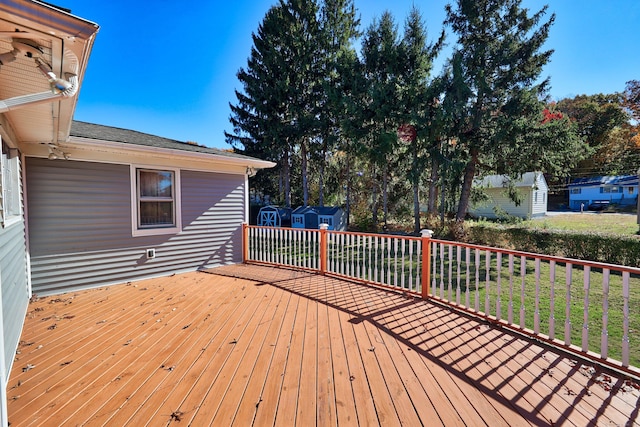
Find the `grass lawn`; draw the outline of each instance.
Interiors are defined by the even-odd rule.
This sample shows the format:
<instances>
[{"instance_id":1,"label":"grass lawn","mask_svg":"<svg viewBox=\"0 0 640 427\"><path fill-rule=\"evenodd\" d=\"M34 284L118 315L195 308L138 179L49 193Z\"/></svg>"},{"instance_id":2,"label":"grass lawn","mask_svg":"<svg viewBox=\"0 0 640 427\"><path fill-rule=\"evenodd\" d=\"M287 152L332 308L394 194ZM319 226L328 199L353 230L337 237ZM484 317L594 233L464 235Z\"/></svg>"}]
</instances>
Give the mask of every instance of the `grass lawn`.
<instances>
[{"instance_id":1,"label":"grass lawn","mask_svg":"<svg viewBox=\"0 0 640 427\"><path fill-rule=\"evenodd\" d=\"M559 214L542 218L525 221L521 224L534 229L563 230L593 232L593 231L621 235L636 235L638 231L637 216L634 214L602 213L589 213L580 214L576 213Z\"/></svg>"},{"instance_id":2,"label":"grass lawn","mask_svg":"<svg viewBox=\"0 0 640 427\"><path fill-rule=\"evenodd\" d=\"M483 250L480 254L480 262L476 265L472 254L469 269L469 297L470 309L475 307L477 297L479 310L484 312L487 295L489 300L489 315L496 316L499 304L502 319L508 319L511 301L514 324L519 324L521 311L524 316L524 327L534 330L536 312L539 313L540 333L564 340L565 326L569 328L572 344L581 345L584 322L584 299L588 298L588 349L600 354L603 325L603 299L608 299L607 325L609 357L620 360L622 355L623 315L622 276L613 272L609 277L607 293L603 288L604 279L602 270L593 269L587 273L590 291L585 292L585 271L579 266L572 267L570 285L567 287L566 266L562 264L555 265L555 274L551 276L551 265L543 260L539 267L540 282L536 283L535 262L527 258L524 279L522 279L520 257L515 257L513 272L509 272L508 257L503 257L500 269L500 286L497 281L498 271L495 255L490 260L490 275L486 274L486 254ZM460 271L454 256L449 277L448 248L442 267L438 259L436 279L437 288L436 295L440 295L440 287L444 288L443 297L455 302L459 276L460 280L461 304L465 304L467 285L465 254L461 256ZM640 368L640 345L638 332L640 328L640 278L630 277L629 316L630 364ZM540 296L536 304L536 287Z\"/></svg>"}]
</instances>

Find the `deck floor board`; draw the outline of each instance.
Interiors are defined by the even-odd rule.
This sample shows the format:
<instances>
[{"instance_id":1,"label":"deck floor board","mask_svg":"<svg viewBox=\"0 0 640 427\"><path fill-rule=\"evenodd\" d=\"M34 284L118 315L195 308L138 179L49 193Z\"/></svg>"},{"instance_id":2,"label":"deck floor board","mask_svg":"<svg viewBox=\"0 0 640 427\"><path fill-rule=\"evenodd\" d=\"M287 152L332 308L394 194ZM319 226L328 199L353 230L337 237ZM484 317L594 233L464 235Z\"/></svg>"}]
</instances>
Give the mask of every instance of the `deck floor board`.
<instances>
[{"instance_id":1,"label":"deck floor board","mask_svg":"<svg viewBox=\"0 0 640 427\"><path fill-rule=\"evenodd\" d=\"M7 387L9 419L12 427L37 425L138 426L177 425L300 426L447 425L524 425L611 425L640 426L640 392L622 379L609 377L576 360L432 302L355 283L299 271L260 266L237 265L43 298L34 298L29 307L18 351Z\"/></svg>"}]
</instances>

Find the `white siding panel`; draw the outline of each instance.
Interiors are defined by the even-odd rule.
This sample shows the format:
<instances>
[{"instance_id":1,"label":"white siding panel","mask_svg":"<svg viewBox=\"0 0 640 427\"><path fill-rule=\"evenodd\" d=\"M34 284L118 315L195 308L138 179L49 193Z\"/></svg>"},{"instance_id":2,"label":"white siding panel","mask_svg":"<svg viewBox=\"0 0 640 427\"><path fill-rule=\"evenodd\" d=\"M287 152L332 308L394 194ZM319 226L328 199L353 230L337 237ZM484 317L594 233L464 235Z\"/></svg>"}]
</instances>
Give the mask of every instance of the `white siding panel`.
<instances>
[{"instance_id":1,"label":"white siding panel","mask_svg":"<svg viewBox=\"0 0 640 427\"><path fill-rule=\"evenodd\" d=\"M529 189L523 188L517 189L521 192L522 201L520 205L516 206L514 202L513 203L505 193L505 188L489 188L485 190L490 199L489 201L477 206L473 206L470 211L473 215L493 219L497 217L494 211L494 206L498 206L509 214L518 217L525 218L529 215L529 211L531 204L531 193Z\"/></svg>"},{"instance_id":2,"label":"white siding panel","mask_svg":"<svg viewBox=\"0 0 640 427\"><path fill-rule=\"evenodd\" d=\"M135 237L131 236L130 178L129 165L119 165L37 159L28 159L28 174L32 264L32 280L34 292L41 294L58 293L75 289L100 286L216 266L241 261L241 227L245 213L244 176L181 170L182 216L182 231L177 234ZM147 248L155 248L156 258L147 259L145 254Z\"/></svg>"}]
</instances>

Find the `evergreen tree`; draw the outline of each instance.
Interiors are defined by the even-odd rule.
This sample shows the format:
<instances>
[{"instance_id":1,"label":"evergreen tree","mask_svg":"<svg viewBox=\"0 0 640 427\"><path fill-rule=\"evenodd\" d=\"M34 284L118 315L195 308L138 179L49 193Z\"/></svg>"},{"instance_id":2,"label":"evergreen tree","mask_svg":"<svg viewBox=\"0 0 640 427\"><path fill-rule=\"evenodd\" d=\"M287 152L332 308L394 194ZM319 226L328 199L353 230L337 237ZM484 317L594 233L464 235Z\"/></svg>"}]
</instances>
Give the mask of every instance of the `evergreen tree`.
<instances>
[{"instance_id":1,"label":"evergreen tree","mask_svg":"<svg viewBox=\"0 0 640 427\"><path fill-rule=\"evenodd\" d=\"M348 88L345 84L343 73L350 73L343 65L349 63L356 56L352 43L360 35L358 30L359 22L353 0L325 0L321 9L322 53L323 74L322 79L322 104L319 112L320 128L320 145L316 159L319 163L318 192L318 204L323 207L325 200L325 172L329 156L333 156L335 149L344 149L347 142L341 131L341 121L344 117L345 112L345 100Z\"/></svg>"},{"instance_id":2,"label":"evergreen tree","mask_svg":"<svg viewBox=\"0 0 640 427\"><path fill-rule=\"evenodd\" d=\"M247 67L239 69L237 76L243 91L235 90L237 104L230 104L231 112L230 121L233 127L233 133L225 133L226 139L236 150L245 154L277 162L278 166L278 176L277 185L281 196L286 205L290 205L290 159L292 147L286 135L286 125L290 118L287 110L288 94L287 83L278 71L285 67L280 49L285 37L283 7L274 5L267 12L256 33L252 35L254 44L247 62ZM259 184L268 192L269 188L264 182Z\"/></svg>"},{"instance_id":3,"label":"evergreen tree","mask_svg":"<svg viewBox=\"0 0 640 427\"><path fill-rule=\"evenodd\" d=\"M444 42L444 30L436 44L429 44L427 40L427 29L417 8L413 7L405 23L404 36L400 44L399 75L400 126L399 130L400 141L405 142L404 150L411 164L405 166L408 172L407 176L411 184L413 200L414 232L418 233L420 229L420 202L419 191L422 172L426 167L428 150L437 143L435 118L438 105L437 98L439 94L431 84L430 77L433 61L440 51Z\"/></svg>"},{"instance_id":4,"label":"evergreen tree","mask_svg":"<svg viewBox=\"0 0 640 427\"><path fill-rule=\"evenodd\" d=\"M455 119L452 129L458 151L463 157L465 164L462 180L462 186L456 216L456 221L463 221L467 212L473 181L477 176L488 173L506 173L517 176L534 167L541 166L547 154L553 153L555 158L565 164L565 156L578 148L580 141L573 137L566 140L545 141L545 145L536 146L540 141L531 136L530 131L538 126L542 118L543 104L541 100L546 91L548 79L539 81L542 68L549 60L552 52L541 50L555 19L554 15L544 22L547 6L530 16L528 10L521 7L521 0L457 0L455 9L450 5L446 6L447 17L446 22L458 36L458 42L451 61L452 79L459 86L450 92ZM534 151L535 157L526 157Z\"/></svg>"},{"instance_id":5,"label":"evergreen tree","mask_svg":"<svg viewBox=\"0 0 640 427\"><path fill-rule=\"evenodd\" d=\"M361 118L368 140L364 150L371 163L371 170L372 176L377 177L379 172L380 179L374 179L374 185L372 189L372 202L373 222L375 227L378 221L378 182L382 181L383 219L386 228L388 217L388 193L389 175L395 160L393 154L398 142L397 131L399 125L398 114L399 108L398 103L399 95L398 91L399 63L399 44L397 28L392 15L387 11L367 29L363 42L362 49L364 75L366 83L366 93Z\"/></svg>"},{"instance_id":6,"label":"evergreen tree","mask_svg":"<svg viewBox=\"0 0 640 427\"><path fill-rule=\"evenodd\" d=\"M318 7L314 0L280 0L279 4L269 10L253 37L254 44L246 68L241 68L237 75L244 91L236 91L237 105L230 104L232 114L230 118L234 132L226 134L227 141L248 155L255 155L278 162L280 170L281 193L286 206L291 206L291 168L294 156L300 156L300 164L304 204L308 203L308 167L309 145L317 134L321 87L320 48L318 42L320 35L320 27L317 19Z\"/></svg>"}]
</instances>

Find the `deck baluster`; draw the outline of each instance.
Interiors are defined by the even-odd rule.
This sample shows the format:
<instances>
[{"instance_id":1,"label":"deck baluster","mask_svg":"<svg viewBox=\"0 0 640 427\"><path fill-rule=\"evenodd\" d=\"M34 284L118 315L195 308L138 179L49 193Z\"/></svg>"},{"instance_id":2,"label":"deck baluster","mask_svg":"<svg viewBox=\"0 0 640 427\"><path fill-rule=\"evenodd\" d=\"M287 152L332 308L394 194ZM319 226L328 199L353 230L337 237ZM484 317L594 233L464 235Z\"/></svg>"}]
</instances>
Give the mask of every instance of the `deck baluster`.
<instances>
[{"instance_id":1,"label":"deck baluster","mask_svg":"<svg viewBox=\"0 0 640 427\"><path fill-rule=\"evenodd\" d=\"M398 288L398 238L394 238L393 240L394 248L394 286Z\"/></svg>"},{"instance_id":2,"label":"deck baluster","mask_svg":"<svg viewBox=\"0 0 640 427\"><path fill-rule=\"evenodd\" d=\"M603 269L603 291L602 324L601 348L600 353L603 358L608 358L608 322L609 300L609 289L610 269Z\"/></svg>"},{"instance_id":3,"label":"deck baluster","mask_svg":"<svg viewBox=\"0 0 640 427\"><path fill-rule=\"evenodd\" d=\"M413 278L413 253L414 241L410 240L409 242L408 240L409 246L409 290L413 291L417 291L418 287L417 288L417 283L414 283Z\"/></svg>"},{"instance_id":4,"label":"deck baluster","mask_svg":"<svg viewBox=\"0 0 640 427\"><path fill-rule=\"evenodd\" d=\"M508 323L513 325L514 320L513 318L514 314L513 295L513 291L514 285L513 287L514 269L514 254L509 254L509 292L508 315Z\"/></svg>"},{"instance_id":5,"label":"deck baluster","mask_svg":"<svg viewBox=\"0 0 640 427\"><path fill-rule=\"evenodd\" d=\"M432 284L432 296L437 296L437 284L438 284L436 275L437 271L437 267L438 251L439 244L435 242L432 242L432 262L431 260L432 268L431 278Z\"/></svg>"},{"instance_id":6,"label":"deck baluster","mask_svg":"<svg viewBox=\"0 0 640 427\"><path fill-rule=\"evenodd\" d=\"M499 321L501 318L501 277L502 257L502 253L497 251L496 277L497 275L496 292L496 317Z\"/></svg>"},{"instance_id":7,"label":"deck baluster","mask_svg":"<svg viewBox=\"0 0 640 427\"><path fill-rule=\"evenodd\" d=\"M453 283L452 285L453 273L453 245L448 245L448 270L447 283L448 287L447 292L447 301L451 302L452 300L452 291Z\"/></svg>"},{"instance_id":8,"label":"deck baluster","mask_svg":"<svg viewBox=\"0 0 640 427\"><path fill-rule=\"evenodd\" d=\"M465 301L465 306L467 309L470 308L470 279L471 281L470 274L470 258L471 250L468 246L465 249L466 278Z\"/></svg>"},{"instance_id":9,"label":"deck baluster","mask_svg":"<svg viewBox=\"0 0 640 427\"><path fill-rule=\"evenodd\" d=\"M480 296L479 288L480 266L480 251L477 247L475 250L475 299L474 303L475 307L474 307L476 312L479 312Z\"/></svg>"},{"instance_id":10,"label":"deck baluster","mask_svg":"<svg viewBox=\"0 0 640 427\"><path fill-rule=\"evenodd\" d=\"M534 313L534 333L537 335L540 331L540 306L539 308L540 302L540 258L535 258L535 290Z\"/></svg>"},{"instance_id":11,"label":"deck baluster","mask_svg":"<svg viewBox=\"0 0 640 427\"><path fill-rule=\"evenodd\" d=\"M460 305L461 293L461 251L462 249L459 245L456 249L457 272L456 285L456 304Z\"/></svg>"},{"instance_id":12,"label":"deck baluster","mask_svg":"<svg viewBox=\"0 0 640 427\"><path fill-rule=\"evenodd\" d=\"M526 272L526 257L521 255L520 260L521 282L520 305L520 327L524 329L525 327L525 296L526 284L525 280Z\"/></svg>"},{"instance_id":13,"label":"deck baluster","mask_svg":"<svg viewBox=\"0 0 640 427\"><path fill-rule=\"evenodd\" d=\"M565 322L564 341L567 346L571 345L571 327L572 329L571 320L571 293L572 273L573 267L571 263L567 263L565 266L566 293L565 304Z\"/></svg>"},{"instance_id":14,"label":"deck baluster","mask_svg":"<svg viewBox=\"0 0 640 427\"><path fill-rule=\"evenodd\" d=\"M550 269L550 303L549 326L549 331L548 331L550 339L555 339L555 280L556 266L556 262L552 260L549 267Z\"/></svg>"},{"instance_id":15,"label":"deck baluster","mask_svg":"<svg viewBox=\"0 0 640 427\"><path fill-rule=\"evenodd\" d=\"M491 253L488 249L485 252L485 314L490 315L490 281L491 259Z\"/></svg>"},{"instance_id":16,"label":"deck baluster","mask_svg":"<svg viewBox=\"0 0 640 427\"><path fill-rule=\"evenodd\" d=\"M630 273L626 271L622 274L623 280L623 326L622 349L622 366L628 367L630 362L630 349L629 326L629 318L630 316L629 309L630 287L629 283Z\"/></svg>"},{"instance_id":17,"label":"deck baluster","mask_svg":"<svg viewBox=\"0 0 640 427\"><path fill-rule=\"evenodd\" d=\"M392 243L391 238L386 238L385 240L386 252L387 253L386 258L386 269L387 267L385 281L382 283L390 283L391 277L391 257Z\"/></svg>"},{"instance_id":18,"label":"deck baluster","mask_svg":"<svg viewBox=\"0 0 640 427\"><path fill-rule=\"evenodd\" d=\"M589 329L589 301L590 279L590 274L591 266L584 266L584 293L583 316L582 341L582 351L584 352L588 351Z\"/></svg>"},{"instance_id":19,"label":"deck baluster","mask_svg":"<svg viewBox=\"0 0 640 427\"><path fill-rule=\"evenodd\" d=\"M379 239L376 235L376 237L374 237L375 244L374 261L374 281L378 283L379 274L379 270L378 266L380 261L379 258Z\"/></svg>"}]
</instances>

